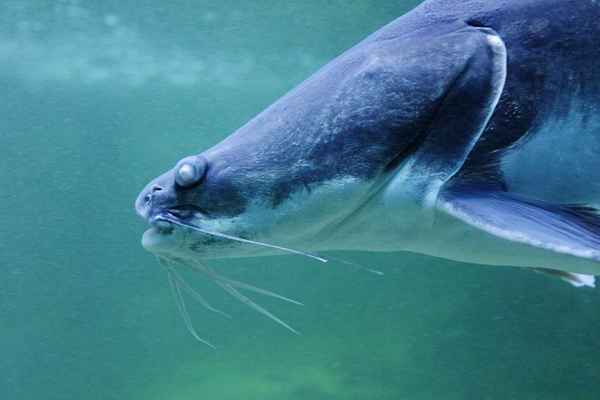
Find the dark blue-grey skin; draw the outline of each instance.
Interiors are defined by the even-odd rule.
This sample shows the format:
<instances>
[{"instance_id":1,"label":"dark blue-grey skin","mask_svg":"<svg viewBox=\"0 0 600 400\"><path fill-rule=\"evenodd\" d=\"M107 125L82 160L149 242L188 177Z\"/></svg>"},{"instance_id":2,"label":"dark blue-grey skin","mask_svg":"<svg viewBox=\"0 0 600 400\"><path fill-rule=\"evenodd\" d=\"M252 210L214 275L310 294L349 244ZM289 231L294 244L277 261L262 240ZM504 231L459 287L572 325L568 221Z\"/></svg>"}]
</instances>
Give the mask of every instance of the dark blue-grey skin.
<instances>
[{"instance_id":1,"label":"dark blue-grey skin","mask_svg":"<svg viewBox=\"0 0 600 400\"><path fill-rule=\"evenodd\" d=\"M600 219L594 207L600 206L600 2L593 0L430 0L379 30L338 57L219 144L195 156L184 158L172 169L149 183L136 202L137 212L153 226L144 234L143 246L162 257L186 260L276 254L276 250L202 233L188 227L314 252L332 250L409 251L468 262L558 270L557 274L579 285L593 285L593 277L569 273L600 274Z\"/></svg>"}]
</instances>

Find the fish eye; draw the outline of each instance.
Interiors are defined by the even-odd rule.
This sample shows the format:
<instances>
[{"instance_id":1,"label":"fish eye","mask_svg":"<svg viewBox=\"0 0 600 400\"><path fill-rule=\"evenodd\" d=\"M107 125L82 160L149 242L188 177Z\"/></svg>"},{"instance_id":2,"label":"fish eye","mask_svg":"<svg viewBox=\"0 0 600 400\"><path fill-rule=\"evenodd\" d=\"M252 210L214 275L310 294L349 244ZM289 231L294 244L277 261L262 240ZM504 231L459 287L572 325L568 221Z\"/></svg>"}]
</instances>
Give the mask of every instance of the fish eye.
<instances>
[{"instance_id":1,"label":"fish eye","mask_svg":"<svg viewBox=\"0 0 600 400\"><path fill-rule=\"evenodd\" d=\"M175 180L177 184L182 187L188 187L192 186L196 184L203 178L206 168L206 161L202 158L198 158L195 160L185 159L179 163L176 169L175 176Z\"/></svg>"}]
</instances>

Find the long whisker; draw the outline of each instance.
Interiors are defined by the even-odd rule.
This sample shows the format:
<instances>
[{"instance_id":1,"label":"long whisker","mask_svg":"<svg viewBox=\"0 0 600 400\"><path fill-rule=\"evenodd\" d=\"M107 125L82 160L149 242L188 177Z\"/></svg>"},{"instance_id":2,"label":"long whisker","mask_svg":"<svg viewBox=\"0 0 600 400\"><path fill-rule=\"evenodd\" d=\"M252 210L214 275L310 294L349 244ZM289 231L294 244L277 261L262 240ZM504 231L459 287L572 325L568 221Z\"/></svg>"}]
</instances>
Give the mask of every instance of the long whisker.
<instances>
[{"instance_id":1,"label":"long whisker","mask_svg":"<svg viewBox=\"0 0 600 400\"><path fill-rule=\"evenodd\" d=\"M184 321L184 323L189 333L198 341L214 349L217 349L214 345L200 337L193 326L193 324L186 307L184 299L180 289L179 284L173 274L172 269L168 269L168 278L170 286L172 292L178 309Z\"/></svg>"},{"instance_id":2,"label":"long whisker","mask_svg":"<svg viewBox=\"0 0 600 400\"><path fill-rule=\"evenodd\" d=\"M183 264L197 270L206 274L215 281L219 280L237 288L244 289L267 296L275 298L298 305L303 306L304 304L296 300L292 299L271 291L261 288L239 281L231 279L222 275L218 274L210 268L200 263L196 262L192 264Z\"/></svg>"},{"instance_id":3,"label":"long whisker","mask_svg":"<svg viewBox=\"0 0 600 400\"><path fill-rule=\"evenodd\" d=\"M290 331L295 334L300 335L300 333L289 325L267 310L254 302L249 298L238 291L231 285L223 281L219 280L215 280L215 283L221 287L227 292L235 298L247 305L256 311L262 314L284 327Z\"/></svg>"},{"instance_id":4,"label":"long whisker","mask_svg":"<svg viewBox=\"0 0 600 400\"><path fill-rule=\"evenodd\" d=\"M267 296L275 298L294 304L298 305L303 306L304 304L298 301L284 296L268 290L264 289L242 282L234 280L222 276L218 276L220 280L225 282L234 287L247 290Z\"/></svg>"},{"instance_id":5,"label":"long whisker","mask_svg":"<svg viewBox=\"0 0 600 400\"><path fill-rule=\"evenodd\" d=\"M179 273L174 269L170 271L175 279L181 286L187 292L204 307L210 311L214 312L223 316L230 319L232 318L230 315L212 306L199 292L189 285Z\"/></svg>"},{"instance_id":6,"label":"long whisker","mask_svg":"<svg viewBox=\"0 0 600 400\"><path fill-rule=\"evenodd\" d=\"M218 274L209 267L198 262L194 261L189 264L181 264L197 270L206 274L219 286L235 298L256 311L264 315L294 333L299 335L299 332L279 318L238 291L235 287L241 288L296 304L303 305L300 302L280 295L276 293L247 284L227 278Z\"/></svg>"},{"instance_id":7,"label":"long whisker","mask_svg":"<svg viewBox=\"0 0 600 400\"><path fill-rule=\"evenodd\" d=\"M180 226L184 227L209 235L244 243L251 244L274 249L294 254L301 255L314 259L321 262L326 263L327 259L314 254L281 246L266 243L238 237L218 232L207 230L186 222L181 221L169 215L161 215L156 219L167 221Z\"/></svg>"},{"instance_id":8,"label":"long whisker","mask_svg":"<svg viewBox=\"0 0 600 400\"><path fill-rule=\"evenodd\" d=\"M354 262L339 258L335 257L329 257L329 259L340 263L354 267L360 270L364 270L365 271L376 275L383 276L384 274L383 272L363 265Z\"/></svg>"}]
</instances>

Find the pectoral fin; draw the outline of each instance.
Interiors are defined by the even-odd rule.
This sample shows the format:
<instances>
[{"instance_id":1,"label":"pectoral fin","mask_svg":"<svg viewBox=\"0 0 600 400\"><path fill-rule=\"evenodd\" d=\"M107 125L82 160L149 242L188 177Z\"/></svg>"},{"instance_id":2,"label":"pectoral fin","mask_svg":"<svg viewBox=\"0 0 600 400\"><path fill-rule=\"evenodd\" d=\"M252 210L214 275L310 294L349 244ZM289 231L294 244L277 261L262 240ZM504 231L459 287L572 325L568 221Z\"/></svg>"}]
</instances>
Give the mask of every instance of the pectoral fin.
<instances>
[{"instance_id":1,"label":"pectoral fin","mask_svg":"<svg viewBox=\"0 0 600 400\"><path fill-rule=\"evenodd\" d=\"M551 251L600 262L600 216L596 210L589 207L555 204L540 201L505 192L491 192L463 188L447 190L439 199L438 208L470 225L497 237Z\"/></svg>"}]
</instances>

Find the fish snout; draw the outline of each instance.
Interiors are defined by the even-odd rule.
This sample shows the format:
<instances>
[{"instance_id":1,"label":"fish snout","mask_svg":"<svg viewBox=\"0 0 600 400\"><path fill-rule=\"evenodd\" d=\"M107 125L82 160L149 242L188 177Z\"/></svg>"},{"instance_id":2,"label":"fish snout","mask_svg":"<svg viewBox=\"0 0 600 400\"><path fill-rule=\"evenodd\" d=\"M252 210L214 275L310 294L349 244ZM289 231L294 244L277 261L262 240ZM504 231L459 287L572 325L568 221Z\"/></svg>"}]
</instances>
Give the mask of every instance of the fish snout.
<instances>
[{"instance_id":1,"label":"fish snout","mask_svg":"<svg viewBox=\"0 0 600 400\"><path fill-rule=\"evenodd\" d=\"M156 183L152 182L139 194L135 202L135 209L137 214L144 219L150 219L152 209L155 204L160 203L155 200L161 195L157 195L157 193L163 191L164 187Z\"/></svg>"},{"instance_id":2,"label":"fish snout","mask_svg":"<svg viewBox=\"0 0 600 400\"><path fill-rule=\"evenodd\" d=\"M149 220L163 212L177 207L189 201L189 197L193 194L193 189L200 185L206 173L207 167L207 163L203 156L190 156L179 161L174 168L150 182L142 191L138 196L135 202L136 213L144 219Z\"/></svg>"}]
</instances>

